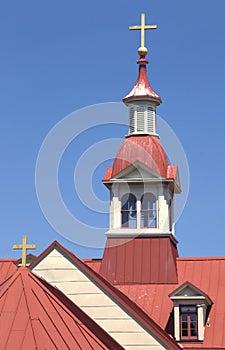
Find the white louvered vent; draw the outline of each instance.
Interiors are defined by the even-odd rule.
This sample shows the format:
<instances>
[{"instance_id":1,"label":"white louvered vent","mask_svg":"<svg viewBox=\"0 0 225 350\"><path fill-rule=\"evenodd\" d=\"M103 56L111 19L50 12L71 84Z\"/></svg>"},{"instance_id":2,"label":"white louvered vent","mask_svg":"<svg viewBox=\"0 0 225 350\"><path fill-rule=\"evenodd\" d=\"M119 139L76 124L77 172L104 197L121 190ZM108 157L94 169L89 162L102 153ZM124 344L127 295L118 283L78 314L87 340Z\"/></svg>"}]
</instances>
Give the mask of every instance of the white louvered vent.
<instances>
[{"instance_id":1,"label":"white louvered vent","mask_svg":"<svg viewBox=\"0 0 225 350\"><path fill-rule=\"evenodd\" d=\"M157 137L156 130L156 111L154 106L144 105L133 105L133 106L129 108L129 134L145 134L156 135Z\"/></svg>"},{"instance_id":2,"label":"white louvered vent","mask_svg":"<svg viewBox=\"0 0 225 350\"><path fill-rule=\"evenodd\" d=\"M135 116L134 109L132 106L129 111L129 133L134 133L135 129Z\"/></svg>"},{"instance_id":3,"label":"white louvered vent","mask_svg":"<svg viewBox=\"0 0 225 350\"><path fill-rule=\"evenodd\" d=\"M151 133L155 134L156 130L155 129L155 111L153 107L148 107L147 110L147 130L150 134Z\"/></svg>"},{"instance_id":4,"label":"white louvered vent","mask_svg":"<svg viewBox=\"0 0 225 350\"><path fill-rule=\"evenodd\" d=\"M145 116L145 111L144 107L138 106L137 109L137 132L144 132L145 130L144 126L145 126L144 118Z\"/></svg>"}]
</instances>

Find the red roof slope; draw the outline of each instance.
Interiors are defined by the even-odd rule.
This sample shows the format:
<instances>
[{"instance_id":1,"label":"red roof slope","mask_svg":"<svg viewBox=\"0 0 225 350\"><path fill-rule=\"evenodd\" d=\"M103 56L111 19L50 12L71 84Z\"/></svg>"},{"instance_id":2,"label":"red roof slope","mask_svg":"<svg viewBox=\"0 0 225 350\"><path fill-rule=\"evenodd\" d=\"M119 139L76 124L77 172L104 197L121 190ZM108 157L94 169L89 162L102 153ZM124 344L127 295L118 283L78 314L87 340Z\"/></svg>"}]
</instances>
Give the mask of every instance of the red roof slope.
<instances>
[{"instance_id":1,"label":"red roof slope","mask_svg":"<svg viewBox=\"0 0 225 350\"><path fill-rule=\"evenodd\" d=\"M66 297L58 292L58 297L53 293L54 287L49 288L47 283L43 283L36 277L25 267L21 267L9 280L0 287L0 349L4 350L21 349L41 349L39 350L48 349L71 349L88 350L99 349L123 349L115 341L78 308L74 304L73 308L67 308L62 301L62 298L68 301ZM101 341L98 336L99 332L105 341ZM72 309L78 312L71 312ZM108 342L109 346L104 345Z\"/></svg>"},{"instance_id":2,"label":"red roof slope","mask_svg":"<svg viewBox=\"0 0 225 350\"><path fill-rule=\"evenodd\" d=\"M19 259L0 259L0 285L10 277L18 269L16 265L14 263Z\"/></svg>"},{"instance_id":3,"label":"red roof slope","mask_svg":"<svg viewBox=\"0 0 225 350\"><path fill-rule=\"evenodd\" d=\"M209 315L208 321L205 330L204 342L196 343L192 342L188 343L183 343L184 348L201 349L225 349L225 335L224 331L225 327L225 299L224 295L225 285L225 258L208 258L177 258L178 285L166 284L145 284L117 285L116 287L118 288L145 311L152 319L164 329L166 328L171 313L173 309L173 304L168 295L188 280L189 282L201 290L211 298L213 302Z\"/></svg>"},{"instance_id":4,"label":"red roof slope","mask_svg":"<svg viewBox=\"0 0 225 350\"><path fill-rule=\"evenodd\" d=\"M86 264L93 270L98 273L99 273L100 268L102 259L82 259L82 261Z\"/></svg>"}]
</instances>

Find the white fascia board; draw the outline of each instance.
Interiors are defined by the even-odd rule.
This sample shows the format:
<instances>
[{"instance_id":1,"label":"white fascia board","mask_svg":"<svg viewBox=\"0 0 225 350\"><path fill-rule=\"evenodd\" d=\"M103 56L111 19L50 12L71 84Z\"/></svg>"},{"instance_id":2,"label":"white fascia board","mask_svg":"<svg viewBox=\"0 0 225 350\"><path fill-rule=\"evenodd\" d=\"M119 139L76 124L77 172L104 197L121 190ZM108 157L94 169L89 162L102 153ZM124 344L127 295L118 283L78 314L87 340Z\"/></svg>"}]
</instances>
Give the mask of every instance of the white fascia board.
<instances>
[{"instance_id":1,"label":"white fascia board","mask_svg":"<svg viewBox=\"0 0 225 350\"><path fill-rule=\"evenodd\" d=\"M127 178L121 178L117 179L103 180L103 184L123 183L144 183L142 182L149 183L172 183L175 181L171 179L159 178L150 179L148 178Z\"/></svg>"},{"instance_id":2,"label":"white fascia board","mask_svg":"<svg viewBox=\"0 0 225 350\"><path fill-rule=\"evenodd\" d=\"M105 234L108 238L128 238L126 239L133 238L131 239L138 237L161 237L159 238L165 237L169 237L176 245L178 242L178 241L172 233L154 229L149 229L143 230L145 229L138 229L124 228L122 229L116 229L107 231Z\"/></svg>"}]
</instances>

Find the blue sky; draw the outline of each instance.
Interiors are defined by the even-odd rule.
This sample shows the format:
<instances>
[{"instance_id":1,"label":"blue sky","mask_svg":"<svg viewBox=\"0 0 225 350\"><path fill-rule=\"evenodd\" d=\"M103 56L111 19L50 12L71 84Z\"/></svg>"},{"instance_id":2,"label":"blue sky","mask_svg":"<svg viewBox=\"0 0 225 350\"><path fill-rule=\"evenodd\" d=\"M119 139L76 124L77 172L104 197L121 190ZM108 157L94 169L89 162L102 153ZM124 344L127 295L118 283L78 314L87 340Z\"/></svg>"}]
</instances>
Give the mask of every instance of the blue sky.
<instances>
[{"instance_id":1,"label":"blue sky","mask_svg":"<svg viewBox=\"0 0 225 350\"><path fill-rule=\"evenodd\" d=\"M0 257L20 257L20 252L12 250L12 244L20 242L23 234L28 234L28 242L37 244L36 255L56 239L80 257L99 256L101 251L75 245L62 237L47 222L39 206L35 189L35 166L39 150L46 135L57 123L74 110L94 104L108 102L119 102L134 84L137 74L137 49L139 45L139 33L128 31L129 25L139 24L141 12L146 12L147 23L159 25L157 31L147 33L146 42L149 49L149 78L153 87L162 97L163 103L158 109L158 114L167 121L181 141L187 157L190 171L190 187L188 200L184 211L176 226L176 236L179 241L179 251L181 256L225 255L225 186L223 177L225 172L224 152L225 148L224 128L225 56L225 4L224 0L206 1L155 0L149 1L82 1L16 1L0 4L0 55L1 175L1 217L0 226L1 234ZM66 167L60 173L63 194L68 195L71 190L76 150L76 146L67 150L61 165ZM96 194L105 201L108 195L100 181L104 171L103 163L96 171L93 181ZM104 132L113 137L122 137L126 132L125 128L112 126L110 130L98 130L92 135L95 143ZM75 214L79 199L75 196L65 199ZM84 150L88 137L82 136L79 147ZM81 210L79 214L86 220L89 214ZM94 219L107 222L106 215Z\"/></svg>"}]
</instances>

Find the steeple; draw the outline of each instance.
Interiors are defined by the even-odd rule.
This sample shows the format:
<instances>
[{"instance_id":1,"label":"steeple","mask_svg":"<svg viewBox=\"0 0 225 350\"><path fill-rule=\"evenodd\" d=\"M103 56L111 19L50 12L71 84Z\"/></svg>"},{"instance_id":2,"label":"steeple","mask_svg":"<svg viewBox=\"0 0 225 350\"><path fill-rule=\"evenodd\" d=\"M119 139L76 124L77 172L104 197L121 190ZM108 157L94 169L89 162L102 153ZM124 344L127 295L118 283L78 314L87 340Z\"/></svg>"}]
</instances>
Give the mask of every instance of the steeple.
<instances>
[{"instance_id":1,"label":"steeple","mask_svg":"<svg viewBox=\"0 0 225 350\"><path fill-rule=\"evenodd\" d=\"M145 30L151 29L155 29L158 27L155 25L145 25L145 14L141 14L141 26L130 26L130 30L141 30L141 45L138 50L138 53L140 57L137 62L139 66L139 71L137 80L134 86L128 94L123 98L123 102L129 107L129 135L138 134L147 134L151 135L158 136L156 132L156 107L162 103L161 99L159 95L153 90L149 82L146 69L148 62L146 58L148 51L145 45Z\"/></svg>"},{"instance_id":2,"label":"steeple","mask_svg":"<svg viewBox=\"0 0 225 350\"><path fill-rule=\"evenodd\" d=\"M145 46L144 33L146 29L156 29L155 25L145 25L145 17L142 13L141 20L141 25L130 27L131 30L136 29L141 31L141 45L138 50L140 57L138 61L139 69L138 78L130 93L122 99L129 109L129 133L122 143L113 162L113 166L107 169L103 182L110 189L110 226L107 232L107 242L100 270L101 274L114 283L177 283L176 260L178 254L176 246L177 241L174 235L174 194L180 192L180 186L177 166L170 165L166 154L156 132L156 108L161 102L161 98L154 92L148 80L146 69L147 61L146 56L148 51ZM143 274L140 272L143 267Z\"/></svg>"}]
</instances>

